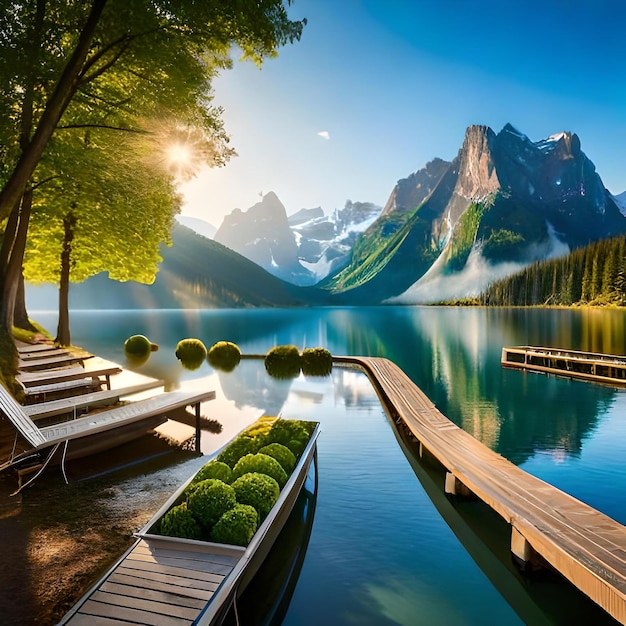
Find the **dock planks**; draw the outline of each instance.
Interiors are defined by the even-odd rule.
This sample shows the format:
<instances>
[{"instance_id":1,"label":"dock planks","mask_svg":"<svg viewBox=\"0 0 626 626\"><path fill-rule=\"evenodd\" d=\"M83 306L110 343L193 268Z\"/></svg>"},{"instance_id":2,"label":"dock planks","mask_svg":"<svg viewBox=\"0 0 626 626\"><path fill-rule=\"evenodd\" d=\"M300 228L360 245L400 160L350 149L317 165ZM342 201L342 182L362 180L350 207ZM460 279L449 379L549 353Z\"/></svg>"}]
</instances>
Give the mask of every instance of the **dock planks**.
<instances>
[{"instance_id":1,"label":"dock planks","mask_svg":"<svg viewBox=\"0 0 626 626\"><path fill-rule=\"evenodd\" d=\"M174 548L167 542L152 538L140 538L117 566L112 569L98 584L62 623L75 626L85 624L110 624L128 621L136 624L155 625L166 625L191 624L200 614L224 579L234 568L245 549L232 546L211 545L207 547L192 544L180 543Z\"/></svg>"},{"instance_id":2,"label":"dock planks","mask_svg":"<svg viewBox=\"0 0 626 626\"><path fill-rule=\"evenodd\" d=\"M512 549L539 555L579 589L621 623L626 623L626 529L623 525L580 501L522 470L472 437L447 419L399 367L387 359L371 357L343 357L336 360L360 365L367 373L389 413L396 420L402 420L418 440L447 470L457 480L504 518L512 527Z\"/></svg>"}]
</instances>

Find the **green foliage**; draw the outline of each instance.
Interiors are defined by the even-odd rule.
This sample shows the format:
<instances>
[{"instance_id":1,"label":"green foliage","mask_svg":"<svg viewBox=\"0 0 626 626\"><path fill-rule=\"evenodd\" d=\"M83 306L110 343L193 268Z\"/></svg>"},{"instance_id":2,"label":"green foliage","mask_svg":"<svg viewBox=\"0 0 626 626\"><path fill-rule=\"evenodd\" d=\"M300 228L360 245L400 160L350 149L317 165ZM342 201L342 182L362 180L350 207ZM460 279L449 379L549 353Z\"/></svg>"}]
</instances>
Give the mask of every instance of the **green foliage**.
<instances>
[{"instance_id":1,"label":"green foliage","mask_svg":"<svg viewBox=\"0 0 626 626\"><path fill-rule=\"evenodd\" d=\"M449 271L460 271L465 265L475 241L482 217L485 211L485 205L481 203L472 203L460 217L456 226L450 243L448 255L448 262L446 268Z\"/></svg>"},{"instance_id":2,"label":"green foliage","mask_svg":"<svg viewBox=\"0 0 626 626\"><path fill-rule=\"evenodd\" d=\"M560 258L531 264L521 271L505 279L492 283L480 297L480 304L496 306L532 306L543 305L566 306L577 305L626 306L626 235L595 242Z\"/></svg>"},{"instance_id":3,"label":"green foliage","mask_svg":"<svg viewBox=\"0 0 626 626\"><path fill-rule=\"evenodd\" d=\"M485 242L483 250L486 256L490 258L499 258L503 252L508 253L514 248L523 244L525 240L521 234L507 229L499 229L493 231Z\"/></svg>"},{"instance_id":4,"label":"green foliage","mask_svg":"<svg viewBox=\"0 0 626 626\"><path fill-rule=\"evenodd\" d=\"M311 376L328 376L332 370L332 354L324 348L319 347L317 348L305 348L302 353L301 358L301 367L303 374Z\"/></svg>"},{"instance_id":5,"label":"green foliage","mask_svg":"<svg viewBox=\"0 0 626 626\"><path fill-rule=\"evenodd\" d=\"M7 334L4 329L0 328L0 383L15 395L19 392L19 385L14 379L17 369L17 359L18 361L17 351L14 343L12 337Z\"/></svg>"},{"instance_id":6,"label":"green foliage","mask_svg":"<svg viewBox=\"0 0 626 626\"><path fill-rule=\"evenodd\" d=\"M182 504L173 507L160 519L160 534L168 536L178 537L192 539L202 539L202 529L188 508L187 503L183 502Z\"/></svg>"},{"instance_id":7,"label":"green foliage","mask_svg":"<svg viewBox=\"0 0 626 626\"><path fill-rule=\"evenodd\" d=\"M197 484L188 497L187 505L194 518L204 527L209 528L213 526L222 515L236 504L236 500L235 493L232 487L220 480L214 479L208 479Z\"/></svg>"},{"instance_id":8,"label":"green foliage","mask_svg":"<svg viewBox=\"0 0 626 626\"><path fill-rule=\"evenodd\" d=\"M296 464L296 458L293 452L289 448L282 444L278 443L271 443L259 449L259 453L268 455L277 460L288 475L292 472Z\"/></svg>"},{"instance_id":9,"label":"green foliage","mask_svg":"<svg viewBox=\"0 0 626 626\"><path fill-rule=\"evenodd\" d=\"M220 341L215 344L209 349L207 357L210 365L216 369L228 372L232 371L239 364L241 357L241 352L239 347L234 343L226 341Z\"/></svg>"},{"instance_id":10,"label":"green foliage","mask_svg":"<svg viewBox=\"0 0 626 626\"><path fill-rule=\"evenodd\" d=\"M248 454L256 453L263 444L263 440L256 437L251 437L245 434L241 434L223 450L217 456L216 460L224 463L232 469L240 458Z\"/></svg>"},{"instance_id":11,"label":"green foliage","mask_svg":"<svg viewBox=\"0 0 626 626\"><path fill-rule=\"evenodd\" d=\"M282 345L271 348L266 355L264 360L265 368L269 375L275 378L282 379L294 378L298 376L300 372L301 362L300 354L298 348L293 345Z\"/></svg>"},{"instance_id":12,"label":"green foliage","mask_svg":"<svg viewBox=\"0 0 626 626\"><path fill-rule=\"evenodd\" d=\"M247 546L257 530L258 520L258 514L254 507L246 504L237 504L220 518L213 528L210 534L210 541L232 545Z\"/></svg>"},{"instance_id":13,"label":"green foliage","mask_svg":"<svg viewBox=\"0 0 626 626\"><path fill-rule=\"evenodd\" d=\"M243 475L233 482L232 486L235 491L237 502L253 506L258 513L261 521L266 517L278 499L280 492L280 488L278 482L273 478L267 474L255 472L251 472Z\"/></svg>"},{"instance_id":14,"label":"green foliage","mask_svg":"<svg viewBox=\"0 0 626 626\"><path fill-rule=\"evenodd\" d=\"M127 356L138 357L148 356L152 350L152 345L149 339L143 335L133 335L126 339L124 346L124 350Z\"/></svg>"},{"instance_id":15,"label":"green foliage","mask_svg":"<svg viewBox=\"0 0 626 626\"><path fill-rule=\"evenodd\" d=\"M287 480L287 475L285 471L277 460L265 454L257 453L255 454L248 454L239 459L233 469L233 479L235 480L247 473L256 472L270 476L275 479L281 488L284 486Z\"/></svg>"},{"instance_id":16,"label":"green foliage","mask_svg":"<svg viewBox=\"0 0 626 626\"><path fill-rule=\"evenodd\" d=\"M193 479L192 484L201 482L208 479L217 479L227 484L232 483L232 469L226 463L216 460L212 460L206 464L201 468Z\"/></svg>"},{"instance_id":17,"label":"green foliage","mask_svg":"<svg viewBox=\"0 0 626 626\"><path fill-rule=\"evenodd\" d=\"M310 437L312 430L306 430L310 423L314 429L314 423L295 420L289 420L278 419L274 423L267 437L268 441L282 444L291 450L298 457L305 447Z\"/></svg>"},{"instance_id":18,"label":"green foliage","mask_svg":"<svg viewBox=\"0 0 626 626\"><path fill-rule=\"evenodd\" d=\"M182 365L187 369L194 370L199 368L205 360L207 353L206 348L201 340L193 338L190 338L179 341L175 350L176 357L180 360Z\"/></svg>"}]
</instances>

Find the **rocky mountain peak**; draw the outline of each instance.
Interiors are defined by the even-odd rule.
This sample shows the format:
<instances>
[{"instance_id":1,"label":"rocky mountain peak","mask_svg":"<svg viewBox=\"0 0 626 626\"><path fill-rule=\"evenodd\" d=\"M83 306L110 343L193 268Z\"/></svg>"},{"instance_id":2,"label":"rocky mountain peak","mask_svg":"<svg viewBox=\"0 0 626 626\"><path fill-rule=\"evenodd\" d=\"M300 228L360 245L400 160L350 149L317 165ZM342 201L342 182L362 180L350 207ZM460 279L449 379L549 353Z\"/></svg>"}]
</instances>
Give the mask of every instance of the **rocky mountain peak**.
<instances>
[{"instance_id":1,"label":"rocky mountain peak","mask_svg":"<svg viewBox=\"0 0 626 626\"><path fill-rule=\"evenodd\" d=\"M226 216L214 237L215 241L232 249L277 276L286 280L298 280L300 276L311 274L298 262L298 248L294 234L289 225L285 207L274 192L268 192L261 200L244 212L236 209Z\"/></svg>"},{"instance_id":2,"label":"rocky mountain peak","mask_svg":"<svg viewBox=\"0 0 626 626\"><path fill-rule=\"evenodd\" d=\"M440 158L436 158L426 164L425 167L417 171L405 178L399 180L389 197L381 215L385 215L394 212L406 212L412 210L421 204L432 192L450 166L450 162Z\"/></svg>"},{"instance_id":3,"label":"rocky mountain peak","mask_svg":"<svg viewBox=\"0 0 626 626\"><path fill-rule=\"evenodd\" d=\"M485 198L499 189L500 185L493 154L493 147L496 135L490 127L482 125L473 125L467 128L462 147L459 153L459 163L458 180L455 190L458 195L472 200Z\"/></svg>"}]
</instances>

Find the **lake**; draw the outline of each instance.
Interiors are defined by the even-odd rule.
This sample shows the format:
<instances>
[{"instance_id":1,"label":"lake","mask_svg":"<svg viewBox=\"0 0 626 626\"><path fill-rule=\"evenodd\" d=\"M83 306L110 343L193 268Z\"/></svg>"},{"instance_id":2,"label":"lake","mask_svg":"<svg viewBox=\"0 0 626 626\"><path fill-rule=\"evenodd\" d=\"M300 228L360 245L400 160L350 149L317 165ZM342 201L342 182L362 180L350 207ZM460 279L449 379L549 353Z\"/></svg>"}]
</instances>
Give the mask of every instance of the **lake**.
<instances>
[{"instance_id":1,"label":"lake","mask_svg":"<svg viewBox=\"0 0 626 626\"><path fill-rule=\"evenodd\" d=\"M167 380L168 389L180 385L211 385L219 394L208 415L224 423L224 432L216 439L202 435L213 446L261 413L321 421L322 433L319 442L319 483L308 545L282 624L436 624L603 623L603 615L556 580L530 581L515 572L508 563L506 527L472 502L454 507L437 493L437 480L396 435L366 377L358 371L335 367L330 378L277 381L267 376L261 362L243 361L232 374L215 373L207 363L196 371L183 370L173 354L178 340L196 336L208 347L221 339L236 342L245 354L263 354L276 344L294 344L300 348L323 346L336 355L380 355L395 361L423 389L443 414L485 444L528 471L625 523L626 435L626 394L611 388L500 368L500 352L503 345L536 345L624 354L626 345L626 312L617 310L496 309L440 307L377 307L288 310L141 311L71 312L72 343L124 365L123 341L132 334L145 334L161 348L137 371ZM164 492L198 467L198 459L159 469L153 480L165 480ZM53 332L56 326L56 314L40 312L31 316Z\"/></svg>"}]
</instances>

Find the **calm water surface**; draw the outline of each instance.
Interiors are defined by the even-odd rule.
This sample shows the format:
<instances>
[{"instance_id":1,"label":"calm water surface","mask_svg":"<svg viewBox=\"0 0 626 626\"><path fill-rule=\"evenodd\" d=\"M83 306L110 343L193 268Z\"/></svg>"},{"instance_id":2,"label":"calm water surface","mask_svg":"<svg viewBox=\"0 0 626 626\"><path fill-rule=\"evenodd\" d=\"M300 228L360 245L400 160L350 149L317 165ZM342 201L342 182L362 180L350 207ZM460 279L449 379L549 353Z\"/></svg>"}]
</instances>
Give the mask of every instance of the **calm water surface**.
<instances>
[{"instance_id":1,"label":"calm water surface","mask_svg":"<svg viewBox=\"0 0 626 626\"><path fill-rule=\"evenodd\" d=\"M451 420L518 465L625 523L626 435L626 394L614 389L500 368L501 346L527 344L625 354L626 313L619 311L593 311L411 307L353 309L71 312L72 342L114 361L124 363L123 342L131 334L142 333L161 346L138 371L165 379L171 387L208 380L219 389L215 418L235 426L254 412L313 419L323 423L319 447L319 489L309 545L284 624L465 624L576 623L583 610L549 582L530 584L490 556L466 524L486 515L471 504L452 507L446 499L437 498L436 479L403 448L363 373L337 368L329 379L272 381L255 362L242 362L232 375L217 374L206 364L193 373L182 369L173 355L175 343L186 337L199 337L208 347L218 340L235 341L245 353L263 354L274 345L324 346L334 354L384 356L397 362ZM482 533L495 536L503 529L487 513ZM49 329L55 329L56 315L38 312L33 317ZM493 550L506 553L506 540Z\"/></svg>"}]
</instances>

